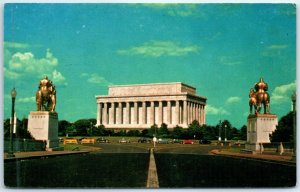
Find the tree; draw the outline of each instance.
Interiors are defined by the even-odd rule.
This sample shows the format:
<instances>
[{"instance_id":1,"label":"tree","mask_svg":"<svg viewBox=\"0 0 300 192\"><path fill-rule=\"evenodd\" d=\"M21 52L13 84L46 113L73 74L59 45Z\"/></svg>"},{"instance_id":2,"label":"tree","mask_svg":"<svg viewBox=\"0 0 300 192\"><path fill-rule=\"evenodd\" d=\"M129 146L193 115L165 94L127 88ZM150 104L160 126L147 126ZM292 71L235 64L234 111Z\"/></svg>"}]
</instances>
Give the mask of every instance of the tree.
<instances>
[{"instance_id":1,"label":"tree","mask_svg":"<svg viewBox=\"0 0 300 192\"><path fill-rule=\"evenodd\" d=\"M29 131L28 130L28 119L26 118L21 119L23 120L18 120L17 118L17 137L24 139L24 138L27 139L33 139L33 138Z\"/></svg>"},{"instance_id":2,"label":"tree","mask_svg":"<svg viewBox=\"0 0 300 192\"><path fill-rule=\"evenodd\" d=\"M77 135L75 126L72 124L66 128L66 134L67 138L69 136L76 136Z\"/></svg>"},{"instance_id":3,"label":"tree","mask_svg":"<svg viewBox=\"0 0 300 192\"><path fill-rule=\"evenodd\" d=\"M156 124L152 125L148 131L148 137L153 137L155 135L157 138L158 134L157 128L158 130L158 128Z\"/></svg>"},{"instance_id":4,"label":"tree","mask_svg":"<svg viewBox=\"0 0 300 192\"><path fill-rule=\"evenodd\" d=\"M141 136L144 137L148 136L148 129L143 129L141 133Z\"/></svg>"},{"instance_id":5,"label":"tree","mask_svg":"<svg viewBox=\"0 0 300 192\"><path fill-rule=\"evenodd\" d=\"M80 136L84 136L88 135L88 129L90 129L92 124L92 122L91 122L87 119L82 119L77 121L73 124L76 130L76 135Z\"/></svg>"},{"instance_id":6,"label":"tree","mask_svg":"<svg viewBox=\"0 0 300 192\"><path fill-rule=\"evenodd\" d=\"M243 125L240 130L240 134L239 139L242 140L247 140L247 126L245 125Z\"/></svg>"},{"instance_id":7,"label":"tree","mask_svg":"<svg viewBox=\"0 0 300 192\"><path fill-rule=\"evenodd\" d=\"M203 135L200 129L200 125L198 121L196 120L194 120L189 126L187 130L187 133L184 133L184 137L187 139L188 138L195 138L200 139L204 136Z\"/></svg>"},{"instance_id":8,"label":"tree","mask_svg":"<svg viewBox=\"0 0 300 192\"><path fill-rule=\"evenodd\" d=\"M159 132L159 136L163 138L167 138L169 135L169 131L167 127L167 124L163 123L162 123L160 128L159 129L158 134Z\"/></svg>"},{"instance_id":9,"label":"tree","mask_svg":"<svg viewBox=\"0 0 300 192\"><path fill-rule=\"evenodd\" d=\"M10 119L6 119L4 122L4 128L3 126L4 130L4 137L10 137Z\"/></svg>"},{"instance_id":10,"label":"tree","mask_svg":"<svg viewBox=\"0 0 300 192\"><path fill-rule=\"evenodd\" d=\"M201 131L201 136L200 134L199 139L213 140L217 138L218 137L215 131L215 127L213 126L206 125L202 125L200 129Z\"/></svg>"},{"instance_id":11,"label":"tree","mask_svg":"<svg viewBox=\"0 0 300 192\"><path fill-rule=\"evenodd\" d=\"M71 123L65 120L62 120L58 122L58 135L64 136L65 134L66 136L66 132L67 126L68 128L71 124Z\"/></svg>"},{"instance_id":12,"label":"tree","mask_svg":"<svg viewBox=\"0 0 300 192\"><path fill-rule=\"evenodd\" d=\"M292 142L294 138L293 137L293 112L289 112L288 114L282 117L278 123L278 125L275 130L271 135L270 133L270 138L271 142Z\"/></svg>"},{"instance_id":13,"label":"tree","mask_svg":"<svg viewBox=\"0 0 300 192\"><path fill-rule=\"evenodd\" d=\"M171 132L172 138L177 139L182 138L184 130L183 129L183 128L177 125L175 126L177 127L173 128L172 134Z\"/></svg>"},{"instance_id":14,"label":"tree","mask_svg":"<svg viewBox=\"0 0 300 192\"><path fill-rule=\"evenodd\" d=\"M137 130L129 130L126 135L129 136L140 136L140 132Z\"/></svg>"}]
</instances>

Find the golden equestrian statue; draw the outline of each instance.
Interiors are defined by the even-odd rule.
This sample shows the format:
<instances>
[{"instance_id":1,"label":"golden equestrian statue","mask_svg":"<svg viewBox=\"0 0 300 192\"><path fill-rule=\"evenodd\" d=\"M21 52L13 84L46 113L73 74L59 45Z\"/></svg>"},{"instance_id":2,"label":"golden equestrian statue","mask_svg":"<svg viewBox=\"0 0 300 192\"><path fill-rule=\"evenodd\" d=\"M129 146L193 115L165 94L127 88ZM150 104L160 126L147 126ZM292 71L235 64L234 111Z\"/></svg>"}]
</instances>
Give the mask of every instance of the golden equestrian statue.
<instances>
[{"instance_id":1,"label":"golden equestrian statue","mask_svg":"<svg viewBox=\"0 0 300 192\"><path fill-rule=\"evenodd\" d=\"M269 114L270 112L270 97L267 91L268 89L268 84L263 81L263 77L259 79L261 80L254 85L254 90L252 87L250 90L249 95L249 99L250 113L251 115L253 111L252 109L254 105L255 113L255 114L259 114L263 104L264 108L264 114Z\"/></svg>"},{"instance_id":2,"label":"golden equestrian statue","mask_svg":"<svg viewBox=\"0 0 300 192\"><path fill-rule=\"evenodd\" d=\"M36 94L36 97L37 111L46 111L55 112L56 100L56 92L55 87L51 80L50 81L46 75L43 80L42 78L39 83L38 90Z\"/></svg>"}]
</instances>

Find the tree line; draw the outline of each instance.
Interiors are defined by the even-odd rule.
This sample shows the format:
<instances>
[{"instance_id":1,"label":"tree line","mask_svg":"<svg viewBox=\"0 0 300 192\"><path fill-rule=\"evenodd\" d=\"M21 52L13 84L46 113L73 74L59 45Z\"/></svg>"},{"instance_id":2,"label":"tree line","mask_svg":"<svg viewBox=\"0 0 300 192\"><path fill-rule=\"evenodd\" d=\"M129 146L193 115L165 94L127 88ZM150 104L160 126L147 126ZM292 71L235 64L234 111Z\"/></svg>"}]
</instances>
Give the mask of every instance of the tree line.
<instances>
[{"instance_id":1,"label":"tree line","mask_svg":"<svg viewBox=\"0 0 300 192\"><path fill-rule=\"evenodd\" d=\"M141 130L128 129L128 131L122 130L115 131L111 129L107 129L102 125L96 127L96 119L82 119L78 120L73 123L65 120L60 120L58 124L58 130L59 136L67 136L71 137L76 136L125 136L148 137L152 137L155 135L160 138L189 139L198 139L217 140L220 136L223 141L226 135L227 140L247 140L247 128L245 124L239 129L231 125L231 124L227 119L216 125L201 125L196 120L191 123L187 129L177 126L175 128L169 129L165 123L159 125L153 124L150 128ZM291 112L281 118L275 131L269 136L272 142L293 142L293 129L294 113ZM31 138L30 134L27 130L28 119L24 119L22 120L17 119L17 132L13 137L27 138ZM9 137L10 124L10 120L6 119L4 122L4 137Z\"/></svg>"}]
</instances>

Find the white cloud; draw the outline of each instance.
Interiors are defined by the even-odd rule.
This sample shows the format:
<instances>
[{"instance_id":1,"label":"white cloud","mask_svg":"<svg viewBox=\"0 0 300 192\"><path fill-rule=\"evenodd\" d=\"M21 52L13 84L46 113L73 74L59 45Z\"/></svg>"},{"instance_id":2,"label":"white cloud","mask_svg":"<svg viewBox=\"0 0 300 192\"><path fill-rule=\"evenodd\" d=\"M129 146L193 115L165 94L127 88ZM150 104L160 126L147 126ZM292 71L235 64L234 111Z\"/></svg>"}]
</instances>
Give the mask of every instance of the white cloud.
<instances>
[{"instance_id":1,"label":"white cloud","mask_svg":"<svg viewBox=\"0 0 300 192\"><path fill-rule=\"evenodd\" d=\"M87 78L87 82L97 84L101 84L99 85L105 86L112 85L112 83L107 80L103 77L98 75L99 74L92 73L94 74L83 73L82 72L81 77L85 77Z\"/></svg>"},{"instance_id":2,"label":"white cloud","mask_svg":"<svg viewBox=\"0 0 300 192\"><path fill-rule=\"evenodd\" d=\"M4 66L4 76L9 79L18 79L20 76L21 75L13 71L7 70Z\"/></svg>"},{"instance_id":3,"label":"white cloud","mask_svg":"<svg viewBox=\"0 0 300 192\"><path fill-rule=\"evenodd\" d=\"M284 49L288 47L287 45L278 44L275 44L271 45L265 48L268 49L276 49L276 50L280 49Z\"/></svg>"},{"instance_id":4,"label":"white cloud","mask_svg":"<svg viewBox=\"0 0 300 192\"><path fill-rule=\"evenodd\" d=\"M217 108L219 107L215 107L210 105L206 105L205 110L206 110L206 114L217 115L229 115L230 113L228 111L221 107Z\"/></svg>"},{"instance_id":5,"label":"white cloud","mask_svg":"<svg viewBox=\"0 0 300 192\"><path fill-rule=\"evenodd\" d=\"M275 44L265 47L264 51L262 52L262 56L268 57L272 57L276 56L281 55L282 51L284 51L287 47L288 49L288 45L282 44Z\"/></svg>"},{"instance_id":6,"label":"white cloud","mask_svg":"<svg viewBox=\"0 0 300 192\"><path fill-rule=\"evenodd\" d=\"M241 98L236 96L232 96L234 97L230 97L226 100L226 104L227 103L229 104L236 103L240 102Z\"/></svg>"},{"instance_id":7,"label":"white cloud","mask_svg":"<svg viewBox=\"0 0 300 192\"><path fill-rule=\"evenodd\" d=\"M17 102L22 103L34 103L36 98L34 96L32 97L19 98L17 101Z\"/></svg>"},{"instance_id":8,"label":"white cloud","mask_svg":"<svg viewBox=\"0 0 300 192\"><path fill-rule=\"evenodd\" d=\"M54 70L52 74L52 81L56 83L61 84L67 85L68 84L64 81L66 80L64 76L59 72L56 70Z\"/></svg>"},{"instance_id":9,"label":"white cloud","mask_svg":"<svg viewBox=\"0 0 300 192\"><path fill-rule=\"evenodd\" d=\"M200 47L195 45L185 46L183 46L177 43L170 41L152 41L142 44L144 45L132 47L128 49L118 50L119 55L120 54L129 55L140 55L152 57L158 57L167 55L168 56L181 56L186 55L190 53L198 53L200 49Z\"/></svg>"},{"instance_id":10,"label":"white cloud","mask_svg":"<svg viewBox=\"0 0 300 192\"><path fill-rule=\"evenodd\" d=\"M193 4L188 4L164 3L156 3L154 4L144 4L144 6L151 8L158 11L162 11L167 14L171 16L178 16L182 17L193 16L201 16L204 14L201 12L197 11L197 5Z\"/></svg>"},{"instance_id":11,"label":"white cloud","mask_svg":"<svg viewBox=\"0 0 300 192\"><path fill-rule=\"evenodd\" d=\"M242 60L241 62L242 58L241 57L233 56L221 56L219 59L219 63L225 65L230 66L234 66L242 64Z\"/></svg>"},{"instance_id":12,"label":"white cloud","mask_svg":"<svg viewBox=\"0 0 300 192\"><path fill-rule=\"evenodd\" d=\"M4 47L7 48L13 48L24 49L30 47L30 45L28 44L23 43L11 42L6 42L8 41L4 42Z\"/></svg>"},{"instance_id":13,"label":"white cloud","mask_svg":"<svg viewBox=\"0 0 300 192\"><path fill-rule=\"evenodd\" d=\"M62 73L56 70L56 68L58 65L58 60L48 48L46 51L45 57L41 58L36 58L32 52L17 52L13 54L11 54L9 50L5 49L5 65L4 69L5 77L9 79L19 79L26 76L36 76L41 78L42 77L46 75L53 78L52 81L53 79L54 84L57 83L61 84L62 83L66 80Z\"/></svg>"},{"instance_id":14,"label":"white cloud","mask_svg":"<svg viewBox=\"0 0 300 192\"><path fill-rule=\"evenodd\" d=\"M271 98L271 103L276 104L284 102L291 101L291 96L294 90L295 92L296 88L296 82L291 82L293 83L283 85L276 87L272 93Z\"/></svg>"}]
</instances>

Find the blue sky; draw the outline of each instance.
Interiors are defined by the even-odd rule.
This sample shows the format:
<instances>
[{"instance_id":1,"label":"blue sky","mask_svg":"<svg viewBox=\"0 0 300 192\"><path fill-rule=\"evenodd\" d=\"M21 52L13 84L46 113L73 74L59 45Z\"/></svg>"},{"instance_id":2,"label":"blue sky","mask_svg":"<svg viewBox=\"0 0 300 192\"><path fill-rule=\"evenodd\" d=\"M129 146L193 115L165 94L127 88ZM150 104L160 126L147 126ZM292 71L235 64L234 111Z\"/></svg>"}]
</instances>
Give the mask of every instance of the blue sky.
<instances>
[{"instance_id":1,"label":"blue sky","mask_svg":"<svg viewBox=\"0 0 300 192\"><path fill-rule=\"evenodd\" d=\"M10 91L15 86L17 91L16 110L18 118L27 117L30 111L36 110L35 95L39 81L45 74L53 81L57 89L57 109L60 120L64 119L72 122L82 118L96 118L96 95L106 95L109 85L113 85L170 82L182 82L196 87L198 95L207 97L206 122L210 125L216 125L220 119L228 119L237 129L246 123L249 112L248 99L249 90L262 76L269 85L269 93L271 97L271 112L281 117L289 112L291 108L290 96L296 88L296 9L294 4L6 4L4 10L4 118L9 118L11 107Z\"/></svg>"}]
</instances>

